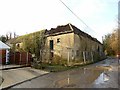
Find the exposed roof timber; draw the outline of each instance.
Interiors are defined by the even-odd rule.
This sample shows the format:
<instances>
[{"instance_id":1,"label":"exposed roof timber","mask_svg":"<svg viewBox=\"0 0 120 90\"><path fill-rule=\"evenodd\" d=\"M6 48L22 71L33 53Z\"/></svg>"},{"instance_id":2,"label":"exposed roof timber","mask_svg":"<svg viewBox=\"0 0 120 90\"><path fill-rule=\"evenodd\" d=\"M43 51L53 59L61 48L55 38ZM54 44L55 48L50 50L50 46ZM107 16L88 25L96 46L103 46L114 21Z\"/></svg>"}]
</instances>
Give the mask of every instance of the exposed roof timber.
<instances>
[{"instance_id":1,"label":"exposed roof timber","mask_svg":"<svg viewBox=\"0 0 120 90\"><path fill-rule=\"evenodd\" d=\"M52 28L46 32L46 33L47 38L49 36L53 36L57 35L64 34L68 33L73 32L76 34L81 35L85 37L87 37L92 40L99 43L99 44L103 44L97 40L97 39L86 33L82 31L73 25L69 23L66 25L57 26L56 28Z\"/></svg>"}]
</instances>

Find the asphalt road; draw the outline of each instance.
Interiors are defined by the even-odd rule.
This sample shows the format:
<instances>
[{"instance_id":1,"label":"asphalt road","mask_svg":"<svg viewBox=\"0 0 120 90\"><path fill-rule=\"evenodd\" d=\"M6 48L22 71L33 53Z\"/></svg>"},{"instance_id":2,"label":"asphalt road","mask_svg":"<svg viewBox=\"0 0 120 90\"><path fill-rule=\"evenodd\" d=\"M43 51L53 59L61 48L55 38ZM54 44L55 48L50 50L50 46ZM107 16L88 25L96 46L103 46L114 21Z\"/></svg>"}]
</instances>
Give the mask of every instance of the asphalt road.
<instances>
[{"instance_id":1,"label":"asphalt road","mask_svg":"<svg viewBox=\"0 0 120 90\"><path fill-rule=\"evenodd\" d=\"M66 71L60 72L50 73L46 75L41 76L35 79L33 79L29 81L23 83L15 86L11 88L117 88L119 87L118 83L119 85L118 77L119 79L118 74L119 74L118 71L119 71L118 68L119 64L118 66L118 60L116 59L109 59L111 58L107 59L98 63L79 68Z\"/></svg>"}]
</instances>

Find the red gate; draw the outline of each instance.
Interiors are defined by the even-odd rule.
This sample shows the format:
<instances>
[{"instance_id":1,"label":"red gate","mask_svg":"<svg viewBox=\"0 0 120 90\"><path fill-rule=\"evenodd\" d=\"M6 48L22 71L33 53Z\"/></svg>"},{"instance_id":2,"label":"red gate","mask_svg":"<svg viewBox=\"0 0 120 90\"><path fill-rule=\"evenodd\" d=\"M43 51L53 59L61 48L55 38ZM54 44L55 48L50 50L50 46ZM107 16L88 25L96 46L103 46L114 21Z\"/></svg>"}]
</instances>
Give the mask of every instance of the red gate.
<instances>
[{"instance_id":1,"label":"red gate","mask_svg":"<svg viewBox=\"0 0 120 90\"><path fill-rule=\"evenodd\" d=\"M10 52L10 63L13 64L21 65L28 64L30 65L31 64L31 60L32 56L30 53L26 52Z\"/></svg>"},{"instance_id":2,"label":"red gate","mask_svg":"<svg viewBox=\"0 0 120 90\"><path fill-rule=\"evenodd\" d=\"M0 50L0 64L5 64L6 62L6 50Z\"/></svg>"}]
</instances>

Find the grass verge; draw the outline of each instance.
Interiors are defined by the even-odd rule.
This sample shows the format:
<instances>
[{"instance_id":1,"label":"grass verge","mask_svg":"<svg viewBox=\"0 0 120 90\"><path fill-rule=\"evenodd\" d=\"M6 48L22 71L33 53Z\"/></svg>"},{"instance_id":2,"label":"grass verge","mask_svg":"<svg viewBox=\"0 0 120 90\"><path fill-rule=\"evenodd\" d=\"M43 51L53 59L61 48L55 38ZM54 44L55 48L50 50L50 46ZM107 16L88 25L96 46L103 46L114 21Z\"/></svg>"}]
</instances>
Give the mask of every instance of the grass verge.
<instances>
[{"instance_id":1,"label":"grass verge","mask_svg":"<svg viewBox=\"0 0 120 90\"><path fill-rule=\"evenodd\" d=\"M85 66L99 62L99 61L93 61L95 62L91 62L84 64L77 65L71 66L66 66L57 64L53 64L43 63L33 66L33 68L38 69L44 70L50 72L58 72L72 69ZM101 61L103 60L99 60Z\"/></svg>"}]
</instances>

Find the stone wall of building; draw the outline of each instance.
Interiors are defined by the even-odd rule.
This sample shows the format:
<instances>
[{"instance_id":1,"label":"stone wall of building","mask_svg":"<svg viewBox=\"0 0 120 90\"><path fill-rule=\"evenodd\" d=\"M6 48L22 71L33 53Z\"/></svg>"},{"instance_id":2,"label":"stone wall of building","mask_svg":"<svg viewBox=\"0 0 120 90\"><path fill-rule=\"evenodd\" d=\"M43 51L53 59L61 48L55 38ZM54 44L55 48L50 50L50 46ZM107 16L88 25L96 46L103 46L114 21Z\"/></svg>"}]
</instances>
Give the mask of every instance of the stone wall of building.
<instances>
[{"instance_id":1,"label":"stone wall of building","mask_svg":"<svg viewBox=\"0 0 120 90\"><path fill-rule=\"evenodd\" d=\"M102 46L103 48L102 44L99 43L92 40L86 36L85 38L84 36L73 33L65 33L67 34L63 34L54 36L48 36L46 42L45 47L46 47L44 52L45 52L43 56L44 56L44 60L47 60L49 63L50 59L52 61L55 56L59 56L60 58L68 60L68 59L71 60L76 61L74 60L79 60L84 61L84 57L83 53L85 52L85 56L86 60L88 60L97 59L99 55L99 58L101 54L102 55L103 50ZM50 50L50 40L53 40L53 50Z\"/></svg>"},{"instance_id":2,"label":"stone wall of building","mask_svg":"<svg viewBox=\"0 0 120 90\"><path fill-rule=\"evenodd\" d=\"M99 43L92 40L86 36L86 37L81 36L83 35L79 35L75 34L74 37L74 45L75 57L74 55L75 59L82 59L83 61L83 55L84 54L81 53L86 52L86 55L88 52L88 56L91 60L93 56L92 55L96 56L95 55L97 56L98 53L98 56L101 56L103 51L103 47L102 44ZM81 56L77 54L82 54Z\"/></svg>"},{"instance_id":3,"label":"stone wall of building","mask_svg":"<svg viewBox=\"0 0 120 90\"><path fill-rule=\"evenodd\" d=\"M45 47L45 51L43 51L47 53L45 54L44 54L46 58L45 60L49 61L46 59L50 59L51 58L50 54L52 51L54 55L53 56L57 55L58 56L64 58L68 58L68 51L69 53L70 58L72 55L71 51L74 47L74 33L68 33L59 35L53 36L51 36L47 37ZM50 41L53 40L53 50L50 50Z\"/></svg>"}]
</instances>

